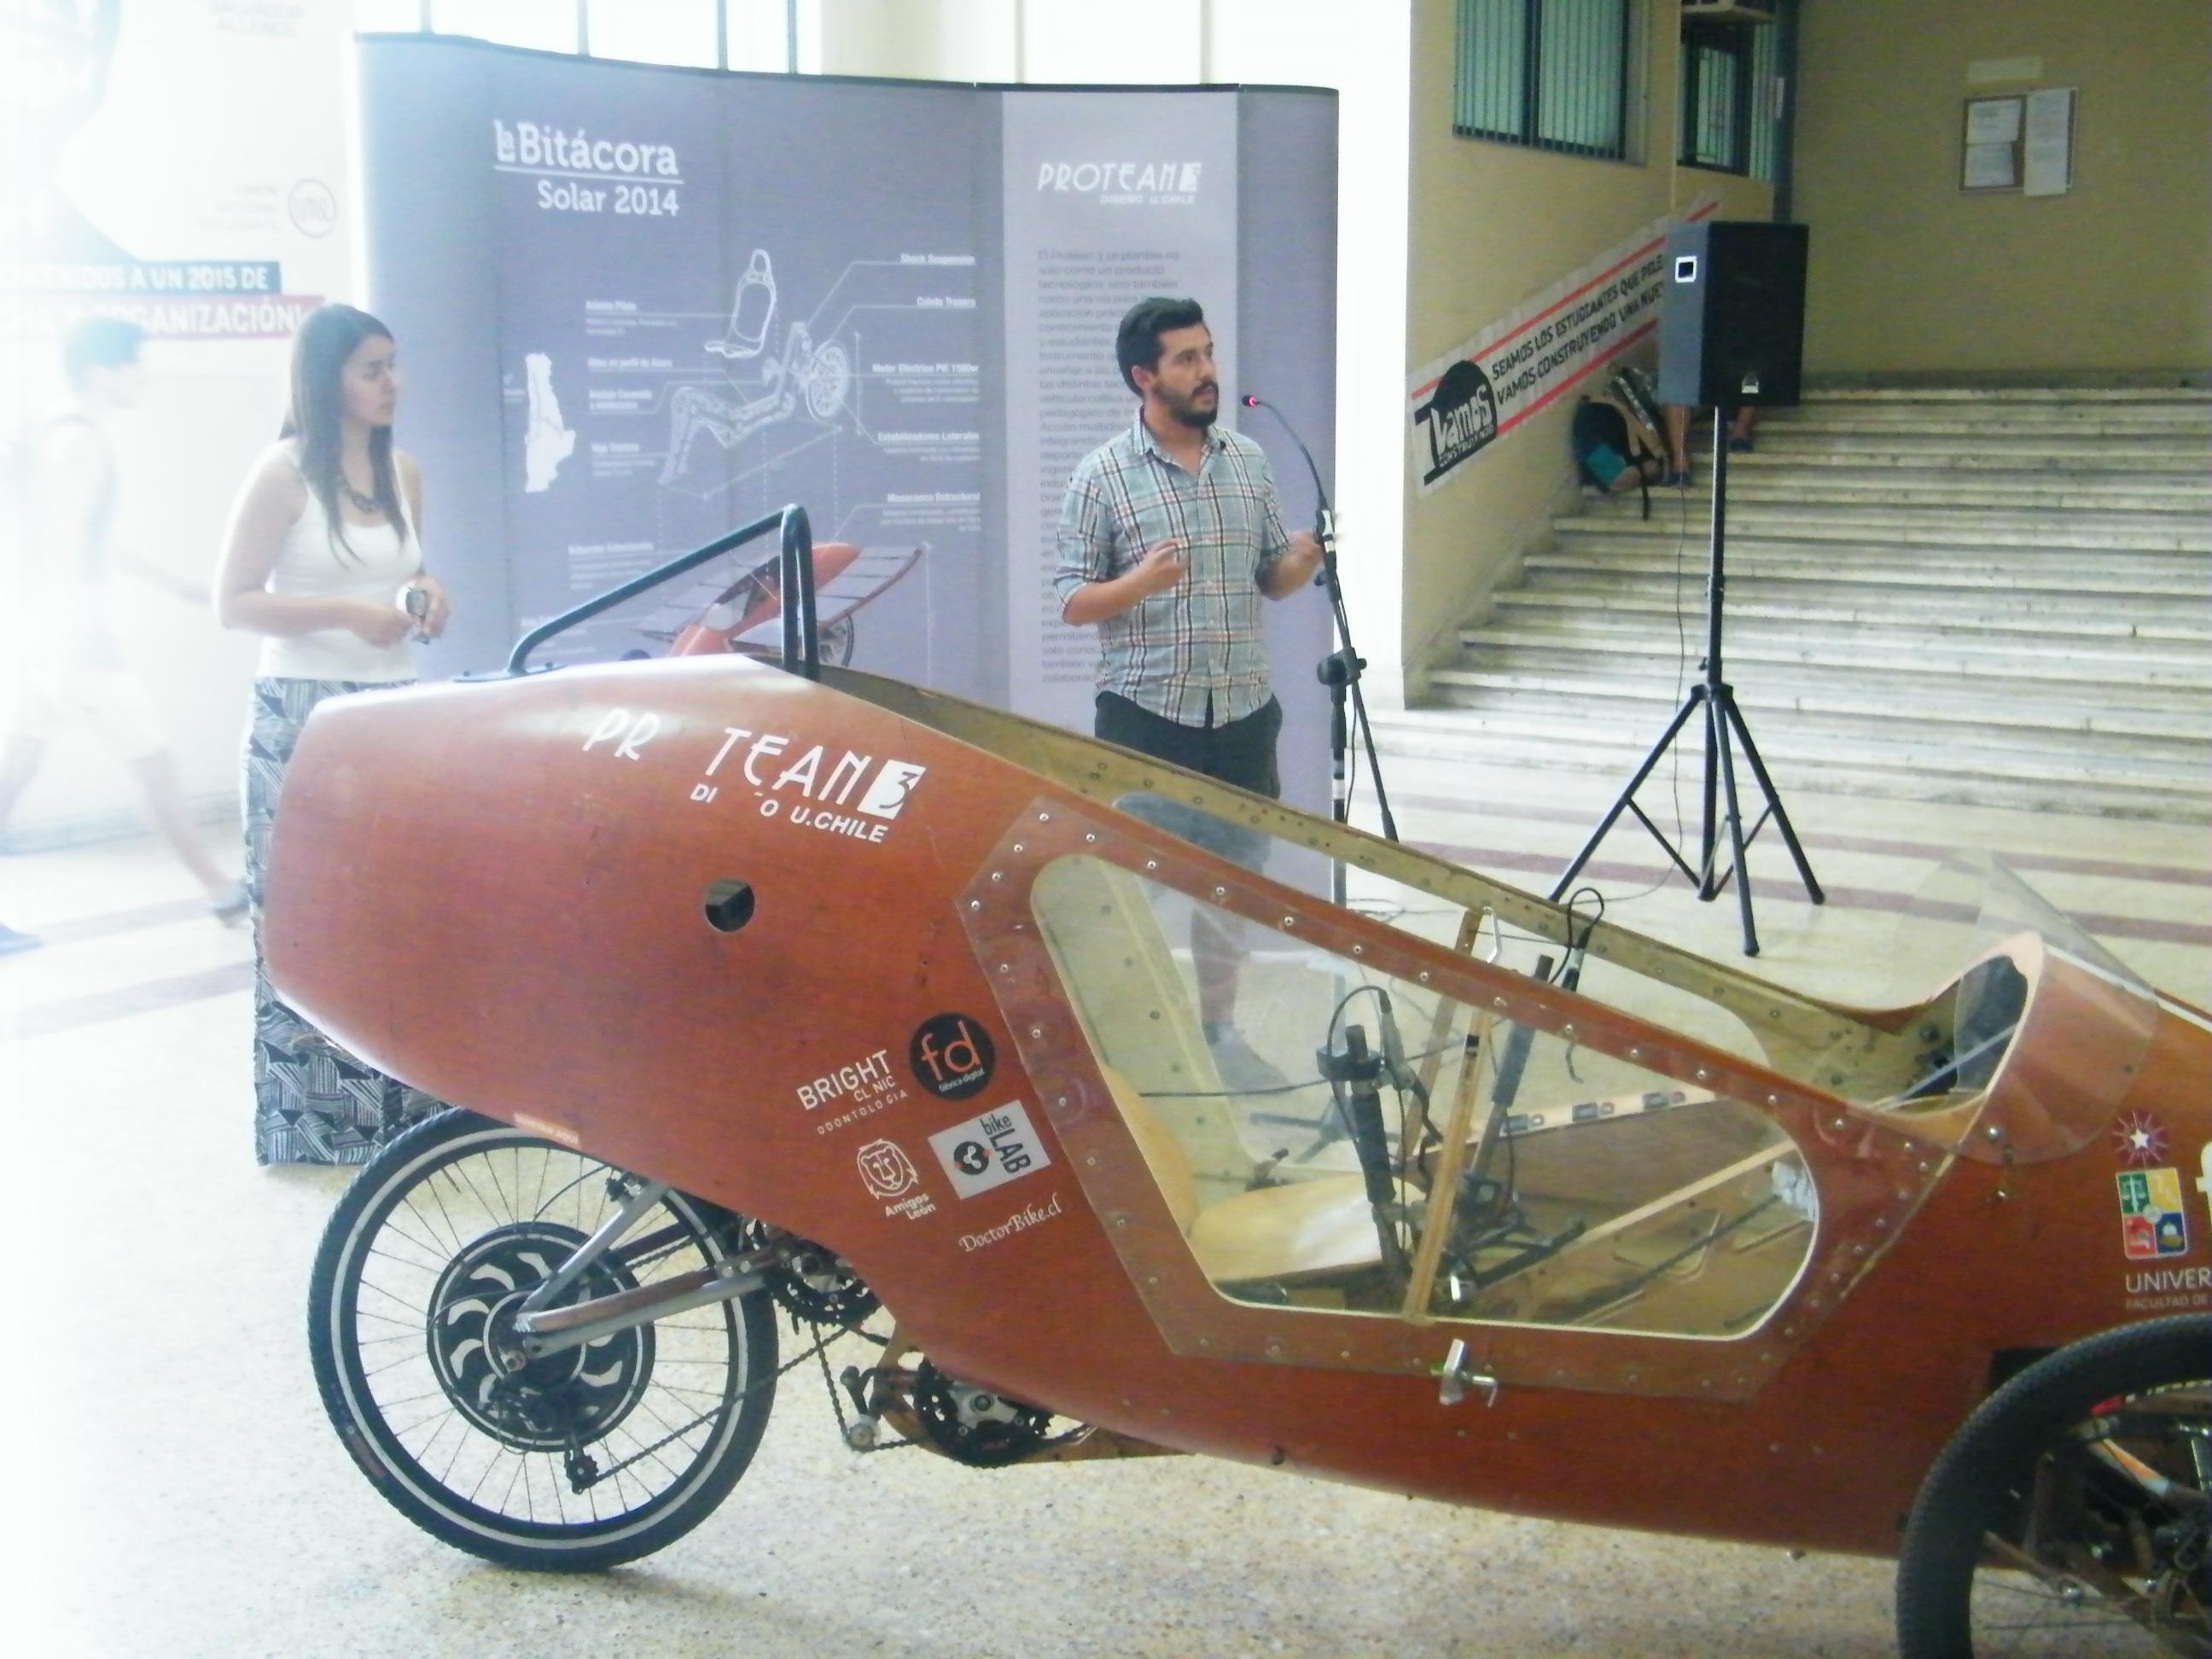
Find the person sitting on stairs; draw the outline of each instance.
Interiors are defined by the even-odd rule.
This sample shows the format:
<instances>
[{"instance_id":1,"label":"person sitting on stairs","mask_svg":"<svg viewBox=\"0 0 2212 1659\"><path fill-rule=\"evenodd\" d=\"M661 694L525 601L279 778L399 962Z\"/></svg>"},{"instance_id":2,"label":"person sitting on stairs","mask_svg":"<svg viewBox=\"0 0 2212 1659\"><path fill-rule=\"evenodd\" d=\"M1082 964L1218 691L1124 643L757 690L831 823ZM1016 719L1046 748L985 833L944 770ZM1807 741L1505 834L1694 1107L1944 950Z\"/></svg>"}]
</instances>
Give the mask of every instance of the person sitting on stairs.
<instances>
[{"instance_id":1,"label":"person sitting on stairs","mask_svg":"<svg viewBox=\"0 0 2212 1659\"><path fill-rule=\"evenodd\" d=\"M1665 410L1668 471L1662 482L1663 487L1685 488L1692 482L1687 451L1687 434L1693 410L1688 404L1669 404ZM1726 441L1730 454L1752 453L1755 447L1755 434L1759 413L1757 405L1744 405L1734 410Z\"/></svg>"}]
</instances>

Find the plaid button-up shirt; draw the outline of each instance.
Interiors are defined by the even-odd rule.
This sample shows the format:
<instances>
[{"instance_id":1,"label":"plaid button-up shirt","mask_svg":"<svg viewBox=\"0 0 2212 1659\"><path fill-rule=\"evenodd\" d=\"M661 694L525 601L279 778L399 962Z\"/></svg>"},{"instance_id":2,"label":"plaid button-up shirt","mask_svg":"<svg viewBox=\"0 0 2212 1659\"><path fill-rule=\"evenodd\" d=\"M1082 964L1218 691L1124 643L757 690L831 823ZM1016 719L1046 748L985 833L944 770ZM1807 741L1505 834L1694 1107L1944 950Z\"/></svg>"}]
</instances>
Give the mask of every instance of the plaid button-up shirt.
<instances>
[{"instance_id":1,"label":"plaid button-up shirt","mask_svg":"<svg viewBox=\"0 0 2212 1659\"><path fill-rule=\"evenodd\" d=\"M1131 428L1090 454L1076 469L1065 495L1058 532L1054 588L1062 607L1079 586L1117 578L1135 566L1147 548L1168 538L1178 538L1189 568L1178 584L1098 624L1102 657L1096 684L1157 714L1187 726L1219 725L1258 711L1272 695L1261 628L1260 579L1288 547L1270 469L1260 446L1235 432L1212 428L1195 477L1161 450L1139 416Z\"/></svg>"}]
</instances>

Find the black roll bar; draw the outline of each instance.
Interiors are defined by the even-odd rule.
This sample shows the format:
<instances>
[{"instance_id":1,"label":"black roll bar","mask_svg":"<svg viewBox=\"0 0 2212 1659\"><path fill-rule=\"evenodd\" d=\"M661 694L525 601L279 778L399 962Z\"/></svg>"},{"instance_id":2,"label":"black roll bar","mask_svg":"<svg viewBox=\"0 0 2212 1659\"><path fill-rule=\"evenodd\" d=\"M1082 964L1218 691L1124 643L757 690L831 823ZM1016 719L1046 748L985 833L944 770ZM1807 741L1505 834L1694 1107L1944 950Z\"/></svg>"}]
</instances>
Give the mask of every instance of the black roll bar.
<instances>
[{"instance_id":1,"label":"black roll bar","mask_svg":"<svg viewBox=\"0 0 2212 1659\"><path fill-rule=\"evenodd\" d=\"M509 677L528 673L528 658L538 647L578 624L774 530L780 530L779 587L782 620L781 666L811 679L819 679L819 652L811 526L805 508L794 503L766 515L587 599L526 633L512 649L504 671Z\"/></svg>"}]
</instances>

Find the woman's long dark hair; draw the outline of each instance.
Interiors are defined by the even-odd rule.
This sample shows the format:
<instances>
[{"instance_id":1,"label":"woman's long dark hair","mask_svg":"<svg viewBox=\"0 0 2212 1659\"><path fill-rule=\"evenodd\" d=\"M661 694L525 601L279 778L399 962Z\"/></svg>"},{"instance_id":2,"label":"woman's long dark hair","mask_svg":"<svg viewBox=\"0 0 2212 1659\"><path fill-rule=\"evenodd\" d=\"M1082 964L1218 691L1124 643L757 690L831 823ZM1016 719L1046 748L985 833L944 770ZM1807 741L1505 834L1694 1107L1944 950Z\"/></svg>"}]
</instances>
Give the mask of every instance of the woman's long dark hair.
<instances>
[{"instance_id":1,"label":"woman's long dark hair","mask_svg":"<svg viewBox=\"0 0 2212 1659\"><path fill-rule=\"evenodd\" d=\"M340 383L344 365L364 339L393 337L380 320L349 305L331 303L317 307L302 322L294 340L290 373L290 406L279 438L297 438L301 443L300 471L324 508L333 547L353 556L338 499L343 478L340 447L343 392ZM410 532L400 506L390 426L374 429L369 444L375 502L404 542Z\"/></svg>"}]
</instances>

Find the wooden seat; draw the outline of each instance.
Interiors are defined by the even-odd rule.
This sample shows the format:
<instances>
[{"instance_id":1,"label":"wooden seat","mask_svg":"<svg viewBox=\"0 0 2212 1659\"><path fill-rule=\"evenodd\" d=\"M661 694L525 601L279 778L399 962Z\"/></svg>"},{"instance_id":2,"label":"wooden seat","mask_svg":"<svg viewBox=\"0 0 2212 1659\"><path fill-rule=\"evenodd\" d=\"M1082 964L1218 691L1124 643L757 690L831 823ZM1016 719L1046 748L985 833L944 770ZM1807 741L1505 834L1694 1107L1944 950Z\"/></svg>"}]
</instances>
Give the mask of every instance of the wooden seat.
<instances>
[{"instance_id":1,"label":"wooden seat","mask_svg":"<svg viewBox=\"0 0 2212 1659\"><path fill-rule=\"evenodd\" d=\"M1113 1097L1162 1194L1206 1277L1215 1284L1251 1281L1287 1282L1370 1267L1381 1261L1379 1239L1361 1176L1341 1176L1247 1190L1202 1206L1188 1156L1150 1104L1111 1068L1102 1068Z\"/></svg>"}]
</instances>

